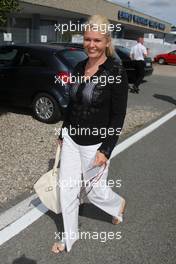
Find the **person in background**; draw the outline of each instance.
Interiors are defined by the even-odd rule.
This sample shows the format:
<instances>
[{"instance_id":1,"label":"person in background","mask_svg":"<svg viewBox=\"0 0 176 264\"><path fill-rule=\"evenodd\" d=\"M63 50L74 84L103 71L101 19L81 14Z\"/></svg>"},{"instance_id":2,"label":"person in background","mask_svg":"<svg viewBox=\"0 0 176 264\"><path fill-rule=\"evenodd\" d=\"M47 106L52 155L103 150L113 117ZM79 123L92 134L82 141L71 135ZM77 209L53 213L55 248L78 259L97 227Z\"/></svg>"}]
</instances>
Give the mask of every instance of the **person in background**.
<instances>
[{"instance_id":1,"label":"person in background","mask_svg":"<svg viewBox=\"0 0 176 264\"><path fill-rule=\"evenodd\" d=\"M131 90L131 92L138 93L139 93L139 86L141 83L144 77L145 69L145 65L144 58L147 57L147 50L145 46L144 45L144 37L138 37L137 42L137 44L131 48L130 56L133 61L134 59L134 64L136 71L136 78Z\"/></svg>"}]
</instances>

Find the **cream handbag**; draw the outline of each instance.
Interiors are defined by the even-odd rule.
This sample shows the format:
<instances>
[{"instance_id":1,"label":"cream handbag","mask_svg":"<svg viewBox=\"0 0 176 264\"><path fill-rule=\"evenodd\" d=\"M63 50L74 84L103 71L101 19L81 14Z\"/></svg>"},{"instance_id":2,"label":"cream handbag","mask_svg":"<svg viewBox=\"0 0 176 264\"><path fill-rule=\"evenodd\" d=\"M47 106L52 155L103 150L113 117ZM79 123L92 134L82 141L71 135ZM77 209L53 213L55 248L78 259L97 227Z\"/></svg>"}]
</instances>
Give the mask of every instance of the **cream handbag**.
<instances>
[{"instance_id":1,"label":"cream handbag","mask_svg":"<svg viewBox=\"0 0 176 264\"><path fill-rule=\"evenodd\" d=\"M60 157L60 146L58 143L54 165L53 169L49 171L40 177L34 185L34 187L35 191L39 197L42 203L50 210L57 214L60 212L61 212L60 199L59 179L59 173L58 164Z\"/></svg>"}]
</instances>

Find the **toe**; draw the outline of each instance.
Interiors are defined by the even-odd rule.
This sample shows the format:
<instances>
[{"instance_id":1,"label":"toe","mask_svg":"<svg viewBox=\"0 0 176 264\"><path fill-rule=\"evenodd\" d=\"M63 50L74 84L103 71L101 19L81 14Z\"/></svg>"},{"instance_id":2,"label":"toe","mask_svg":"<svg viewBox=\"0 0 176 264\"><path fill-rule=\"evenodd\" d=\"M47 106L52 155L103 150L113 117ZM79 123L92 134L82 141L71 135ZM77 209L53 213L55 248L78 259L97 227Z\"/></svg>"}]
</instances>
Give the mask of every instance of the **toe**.
<instances>
[{"instance_id":1,"label":"toe","mask_svg":"<svg viewBox=\"0 0 176 264\"><path fill-rule=\"evenodd\" d=\"M60 249L59 251L59 248L57 244L54 244L51 251L54 253L59 253Z\"/></svg>"}]
</instances>

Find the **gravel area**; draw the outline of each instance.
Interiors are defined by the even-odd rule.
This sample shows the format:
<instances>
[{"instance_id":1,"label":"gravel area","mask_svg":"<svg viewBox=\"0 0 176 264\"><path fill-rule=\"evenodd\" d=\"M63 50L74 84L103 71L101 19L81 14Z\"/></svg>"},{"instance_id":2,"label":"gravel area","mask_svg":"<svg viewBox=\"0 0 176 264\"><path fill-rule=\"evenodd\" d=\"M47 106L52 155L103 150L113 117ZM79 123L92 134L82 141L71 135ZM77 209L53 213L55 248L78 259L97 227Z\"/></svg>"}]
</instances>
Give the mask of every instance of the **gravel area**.
<instances>
[{"instance_id":1,"label":"gravel area","mask_svg":"<svg viewBox=\"0 0 176 264\"><path fill-rule=\"evenodd\" d=\"M61 126L61 122L52 125L44 124L35 120L31 116L18 113L8 112L6 113L1 111L0 114L0 188L0 206L2 209L4 204L14 199L24 193L33 194L33 185L38 178L47 171L52 168L52 166L54 159L54 155L56 148L56 141L55 128L59 128ZM148 122L163 114L155 109L146 107L136 106L137 107L128 110L123 131L123 134L127 134L142 126Z\"/></svg>"}]
</instances>

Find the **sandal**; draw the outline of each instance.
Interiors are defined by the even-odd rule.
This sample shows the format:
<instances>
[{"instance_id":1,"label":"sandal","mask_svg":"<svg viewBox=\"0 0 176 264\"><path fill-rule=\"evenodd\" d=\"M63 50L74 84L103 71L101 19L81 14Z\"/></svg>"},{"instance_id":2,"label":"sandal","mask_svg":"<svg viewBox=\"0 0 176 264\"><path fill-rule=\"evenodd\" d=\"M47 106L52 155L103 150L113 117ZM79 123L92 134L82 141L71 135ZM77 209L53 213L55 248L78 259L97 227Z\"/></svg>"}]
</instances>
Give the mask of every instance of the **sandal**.
<instances>
[{"instance_id":1,"label":"sandal","mask_svg":"<svg viewBox=\"0 0 176 264\"><path fill-rule=\"evenodd\" d=\"M56 254L60 253L58 252L63 252L64 251L66 246L65 247L65 243L62 239L61 241L57 242L56 241L52 247L51 251Z\"/></svg>"},{"instance_id":2,"label":"sandal","mask_svg":"<svg viewBox=\"0 0 176 264\"><path fill-rule=\"evenodd\" d=\"M122 222L123 222L123 216L125 211L126 203L125 199L122 198L121 207L120 208L119 215L117 217L113 217L112 220L112 224L116 225Z\"/></svg>"}]
</instances>

